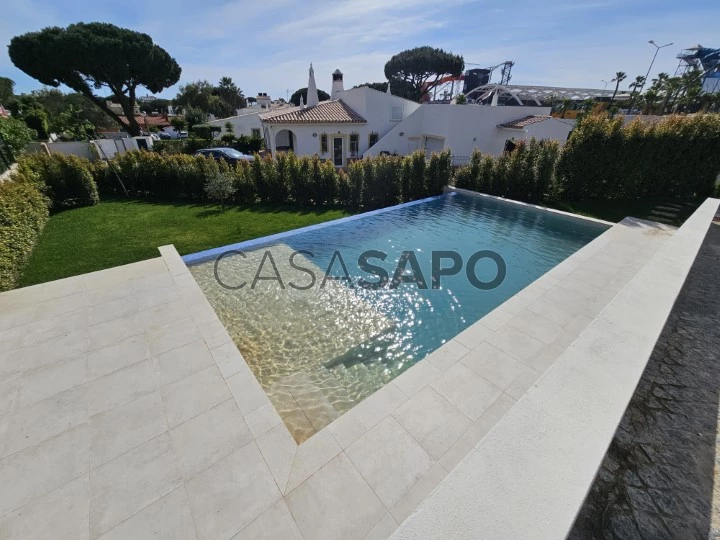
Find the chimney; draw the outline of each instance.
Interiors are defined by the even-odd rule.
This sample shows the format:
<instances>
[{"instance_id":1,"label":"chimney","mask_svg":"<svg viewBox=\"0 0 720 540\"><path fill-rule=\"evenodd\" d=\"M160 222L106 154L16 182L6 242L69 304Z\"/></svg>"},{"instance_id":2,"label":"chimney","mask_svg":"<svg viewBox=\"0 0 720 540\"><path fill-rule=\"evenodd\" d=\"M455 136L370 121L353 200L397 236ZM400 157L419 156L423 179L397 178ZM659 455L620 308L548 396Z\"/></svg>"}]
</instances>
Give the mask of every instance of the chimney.
<instances>
[{"instance_id":1,"label":"chimney","mask_svg":"<svg viewBox=\"0 0 720 540\"><path fill-rule=\"evenodd\" d=\"M344 91L343 76L342 72L337 68L332 75L332 82L331 99L337 99L337 94Z\"/></svg>"},{"instance_id":2,"label":"chimney","mask_svg":"<svg viewBox=\"0 0 720 540\"><path fill-rule=\"evenodd\" d=\"M316 106L319 102L318 94L314 74L314 70L311 62L309 70L309 79L307 93L307 106L308 108Z\"/></svg>"}]
</instances>

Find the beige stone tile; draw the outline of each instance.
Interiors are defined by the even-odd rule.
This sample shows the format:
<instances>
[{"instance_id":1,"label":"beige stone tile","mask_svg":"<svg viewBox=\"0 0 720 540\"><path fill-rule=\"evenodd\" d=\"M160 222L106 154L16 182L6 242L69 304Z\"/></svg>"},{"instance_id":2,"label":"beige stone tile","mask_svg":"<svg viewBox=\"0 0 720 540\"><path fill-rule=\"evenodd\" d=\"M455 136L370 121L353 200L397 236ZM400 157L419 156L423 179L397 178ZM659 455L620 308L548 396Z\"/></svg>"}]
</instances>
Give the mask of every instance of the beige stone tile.
<instances>
[{"instance_id":1,"label":"beige stone tile","mask_svg":"<svg viewBox=\"0 0 720 540\"><path fill-rule=\"evenodd\" d=\"M393 415L404 428L418 441L431 456L437 459L445 453L466 430L471 424L470 419L453 406L443 397L430 387L425 387L396 410Z\"/></svg>"},{"instance_id":2,"label":"beige stone tile","mask_svg":"<svg viewBox=\"0 0 720 540\"><path fill-rule=\"evenodd\" d=\"M411 515L419 505L435 488L447 475L447 471L437 461L391 508L391 513L394 519L397 523L401 523Z\"/></svg>"},{"instance_id":3,"label":"beige stone tile","mask_svg":"<svg viewBox=\"0 0 720 540\"><path fill-rule=\"evenodd\" d=\"M462 363L484 378L498 388L504 390L522 373L526 366L488 343L483 343L463 358Z\"/></svg>"},{"instance_id":4,"label":"beige stone tile","mask_svg":"<svg viewBox=\"0 0 720 540\"><path fill-rule=\"evenodd\" d=\"M154 370L150 360L146 360L92 381L87 384L87 392L86 397L90 416L109 410L134 400L157 389L159 385L159 380Z\"/></svg>"},{"instance_id":5,"label":"beige stone tile","mask_svg":"<svg viewBox=\"0 0 720 540\"><path fill-rule=\"evenodd\" d=\"M25 505L31 501L60 487L88 472L89 434L88 426L84 424L74 429L65 431L59 435L37 445L14 454L0 461L0 494L0 515L4 515ZM5 488L12 485L12 489Z\"/></svg>"},{"instance_id":6,"label":"beige stone tile","mask_svg":"<svg viewBox=\"0 0 720 540\"><path fill-rule=\"evenodd\" d=\"M138 309L139 312L163 306L182 299L180 292L171 279L171 285L148 291L136 294Z\"/></svg>"},{"instance_id":7,"label":"beige stone tile","mask_svg":"<svg viewBox=\"0 0 720 540\"><path fill-rule=\"evenodd\" d=\"M0 382L0 416L4 415L10 412L14 404L20 383L20 377L17 377ZM0 446L0 452L1 450L1 444Z\"/></svg>"},{"instance_id":8,"label":"beige stone tile","mask_svg":"<svg viewBox=\"0 0 720 540\"><path fill-rule=\"evenodd\" d=\"M473 449L490 430L514 404L515 400L506 394L502 394L468 429L448 451L438 460L448 472L454 469Z\"/></svg>"},{"instance_id":9,"label":"beige stone tile","mask_svg":"<svg viewBox=\"0 0 720 540\"><path fill-rule=\"evenodd\" d=\"M501 390L460 362L448 369L440 379L434 382L431 386L453 405L473 421L480 417L485 410L500 396Z\"/></svg>"},{"instance_id":10,"label":"beige stone tile","mask_svg":"<svg viewBox=\"0 0 720 540\"><path fill-rule=\"evenodd\" d=\"M25 373L18 381L18 391L15 404L16 409L22 409L52 396L80 385L88 380L87 357L83 355L76 359L69 360Z\"/></svg>"},{"instance_id":11,"label":"beige stone tile","mask_svg":"<svg viewBox=\"0 0 720 540\"><path fill-rule=\"evenodd\" d=\"M22 363L24 370L47 366L70 359L75 359L83 355L89 351L90 345L89 331L87 328L80 330L74 331L59 337L54 338L36 346L27 347L18 351L15 355ZM0 367L0 375L2 370Z\"/></svg>"},{"instance_id":12,"label":"beige stone tile","mask_svg":"<svg viewBox=\"0 0 720 540\"><path fill-rule=\"evenodd\" d=\"M278 425L282 424L282 420L272 404L268 403L246 415L245 420L252 433L256 439Z\"/></svg>"},{"instance_id":13,"label":"beige stone tile","mask_svg":"<svg viewBox=\"0 0 720 540\"><path fill-rule=\"evenodd\" d=\"M577 315L579 310L575 308L571 308L554 302L546 296L542 296L527 307L532 312L540 315L556 323L562 327L567 326Z\"/></svg>"},{"instance_id":14,"label":"beige stone tile","mask_svg":"<svg viewBox=\"0 0 720 540\"><path fill-rule=\"evenodd\" d=\"M209 349L213 349L220 346L232 342L231 338L226 329L220 320L215 320L198 326L199 330Z\"/></svg>"},{"instance_id":15,"label":"beige stone tile","mask_svg":"<svg viewBox=\"0 0 720 540\"><path fill-rule=\"evenodd\" d=\"M531 357L539 353L545 346L543 342L511 326L504 326L488 339L487 342L521 362L525 362Z\"/></svg>"},{"instance_id":16,"label":"beige stone tile","mask_svg":"<svg viewBox=\"0 0 720 540\"><path fill-rule=\"evenodd\" d=\"M167 417L169 427L174 427L232 398L228 388L217 367L212 366L206 369L170 385L162 389L162 397Z\"/></svg>"},{"instance_id":17,"label":"beige stone tile","mask_svg":"<svg viewBox=\"0 0 720 540\"><path fill-rule=\"evenodd\" d=\"M441 371L444 371L453 365L470 350L455 340L450 340L434 351L424 359L430 362Z\"/></svg>"},{"instance_id":18,"label":"beige stone tile","mask_svg":"<svg viewBox=\"0 0 720 540\"><path fill-rule=\"evenodd\" d=\"M552 346L546 347L536 355L532 356L523 363L538 373L542 373L546 371L560 356L566 348L553 345Z\"/></svg>"},{"instance_id":19,"label":"beige stone tile","mask_svg":"<svg viewBox=\"0 0 720 540\"><path fill-rule=\"evenodd\" d=\"M412 366L409 369L393 380L393 383L406 395L410 397L417 393L419 390L440 378L443 373L425 358Z\"/></svg>"},{"instance_id":20,"label":"beige stone tile","mask_svg":"<svg viewBox=\"0 0 720 540\"><path fill-rule=\"evenodd\" d=\"M286 496L286 501L304 537L316 540L341 538L347 540L364 538L383 518L386 513L385 507L347 457L343 454L339 454L323 468Z\"/></svg>"},{"instance_id":21,"label":"beige stone tile","mask_svg":"<svg viewBox=\"0 0 720 540\"><path fill-rule=\"evenodd\" d=\"M81 386L57 394L44 400L10 414L3 438L4 442L0 455L4 457L26 448L36 445L64 431L86 423L88 419L88 411L85 399L85 389Z\"/></svg>"},{"instance_id":22,"label":"beige stone tile","mask_svg":"<svg viewBox=\"0 0 720 540\"><path fill-rule=\"evenodd\" d=\"M243 372L248 373L250 370L241 354L233 342L231 341L210 349L211 353L218 367L225 378L228 378L238 373Z\"/></svg>"},{"instance_id":23,"label":"beige stone tile","mask_svg":"<svg viewBox=\"0 0 720 540\"><path fill-rule=\"evenodd\" d=\"M481 343L491 335L493 331L481 322L476 322L452 339L469 349L473 349Z\"/></svg>"},{"instance_id":24,"label":"beige stone tile","mask_svg":"<svg viewBox=\"0 0 720 540\"><path fill-rule=\"evenodd\" d=\"M258 438L256 442L270 470L281 493L285 493L287 483L294 460L295 454L298 447L285 425L282 424L277 426Z\"/></svg>"},{"instance_id":25,"label":"beige stone tile","mask_svg":"<svg viewBox=\"0 0 720 540\"><path fill-rule=\"evenodd\" d=\"M90 345L90 349L96 349L115 344L126 339L143 333L143 326L139 324L134 314L114 319L110 321L89 327Z\"/></svg>"},{"instance_id":26,"label":"beige stone tile","mask_svg":"<svg viewBox=\"0 0 720 540\"><path fill-rule=\"evenodd\" d=\"M201 539L230 538L256 519L281 499L281 495L257 447L253 442L244 446L186 483L186 488L199 538Z\"/></svg>"},{"instance_id":27,"label":"beige stone tile","mask_svg":"<svg viewBox=\"0 0 720 540\"><path fill-rule=\"evenodd\" d=\"M233 540L274 540L278 539L287 540L303 540L301 533L285 501L281 500L273 506L234 537Z\"/></svg>"},{"instance_id":28,"label":"beige stone tile","mask_svg":"<svg viewBox=\"0 0 720 540\"><path fill-rule=\"evenodd\" d=\"M31 502L0 519L0 538L7 540L43 540L48 538L85 540L89 539L88 520L89 505L88 482L88 475L86 474Z\"/></svg>"},{"instance_id":29,"label":"beige stone tile","mask_svg":"<svg viewBox=\"0 0 720 540\"><path fill-rule=\"evenodd\" d=\"M508 325L520 330L546 344L552 343L563 330L559 324L527 309L517 314L508 324Z\"/></svg>"},{"instance_id":30,"label":"beige stone tile","mask_svg":"<svg viewBox=\"0 0 720 540\"><path fill-rule=\"evenodd\" d=\"M145 276L133 278L130 281L132 288L135 293L151 293L165 289L176 289L176 285L172 275L168 272L156 273Z\"/></svg>"},{"instance_id":31,"label":"beige stone tile","mask_svg":"<svg viewBox=\"0 0 720 540\"><path fill-rule=\"evenodd\" d=\"M92 470L90 474L90 535L94 538L110 530L146 507L174 490L182 484L182 476L172 446L169 435L166 433L136 448L99 468Z\"/></svg>"},{"instance_id":32,"label":"beige stone tile","mask_svg":"<svg viewBox=\"0 0 720 540\"><path fill-rule=\"evenodd\" d=\"M190 318L186 318L149 329L146 333L151 354L155 356L188 344L201 338L199 330L194 321Z\"/></svg>"},{"instance_id":33,"label":"beige stone tile","mask_svg":"<svg viewBox=\"0 0 720 540\"><path fill-rule=\"evenodd\" d=\"M248 371L242 371L232 376L227 379L227 384L242 414L246 415L260 407L269 403L270 401L252 372Z\"/></svg>"},{"instance_id":34,"label":"beige stone tile","mask_svg":"<svg viewBox=\"0 0 720 540\"><path fill-rule=\"evenodd\" d=\"M89 313L89 324L94 325L106 322L115 319L136 313L138 310L138 304L136 296L125 296L112 301L92 306Z\"/></svg>"},{"instance_id":35,"label":"beige stone tile","mask_svg":"<svg viewBox=\"0 0 720 540\"><path fill-rule=\"evenodd\" d=\"M539 378L539 374L533 370L528 368L506 389L506 393L517 400L520 399Z\"/></svg>"},{"instance_id":36,"label":"beige stone tile","mask_svg":"<svg viewBox=\"0 0 720 540\"><path fill-rule=\"evenodd\" d=\"M229 399L223 403L199 415L171 430L170 435L186 481L236 450L253 440L252 436L233 399Z\"/></svg>"},{"instance_id":37,"label":"beige stone tile","mask_svg":"<svg viewBox=\"0 0 720 540\"><path fill-rule=\"evenodd\" d=\"M203 339L198 339L189 343L156 356L153 359L155 369L159 375L160 381L163 386L172 384L198 372L214 366L214 361Z\"/></svg>"},{"instance_id":38,"label":"beige stone tile","mask_svg":"<svg viewBox=\"0 0 720 540\"><path fill-rule=\"evenodd\" d=\"M341 448L345 449L367 432L367 428L362 423L354 412L355 408L340 416L327 427Z\"/></svg>"},{"instance_id":39,"label":"beige stone tile","mask_svg":"<svg viewBox=\"0 0 720 540\"><path fill-rule=\"evenodd\" d=\"M94 288L88 290L88 305L93 306L107 303L112 301L121 299L127 296L132 296L135 292L131 285L130 281L121 281L116 283Z\"/></svg>"},{"instance_id":40,"label":"beige stone tile","mask_svg":"<svg viewBox=\"0 0 720 540\"><path fill-rule=\"evenodd\" d=\"M174 246L175 245L171 245L160 246L158 249L170 273L174 276L176 276L189 273L189 269L185 264Z\"/></svg>"},{"instance_id":41,"label":"beige stone tile","mask_svg":"<svg viewBox=\"0 0 720 540\"><path fill-rule=\"evenodd\" d=\"M318 432L303 410L298 409L282 418L284 423L294 440L298 445L303 443Z\"/></svg>"},{"instance_id":42,"label":"beige stone tile","mask_svg":"<svg viewBox=\"0 0 720 540\"><path fill-rule=\"evenodd\" d=\"M197 540L196 531L184 487L179 487L100 537L100 540L125 540L129 539L148 540Z\"/></svg>"},{"instance_id":43,"label":"beige stone tile","mask_svg":"<svg viewBox=\"0 0 720 540\"><path fill-rule=\"evenodd\" d=\"M319 432L297 447L294 458L285 493L292 491L296 487L326 464L333 458L342 451L340 447L332 436L328 429L324 429Z\"/></svg>"},{"instance_id":44,"label":"beige stone tile","mask_svg":"<svg viewBox=\"0 0 720 540\"><path fill-rule=\"evenodd\" d=\"M90 457L91 468L95 468L116 458L128 451L158 436L168 429L160 393L156 391L136 400L114 409L90 417L90 432L91 436Z\"/></svg>"},{"instance_id":45,"label":"beige stone tile","mask_svg":"<svg viewBox=\"0 0 720 540\"><path fill-rule=\"evenodd\" d=\"M88 353L88 373L90 378L100 377L119 370L126 367L150 358L150 355L144 335L140 334L126 339L115 344L105 347L93 350Z\"/></svg>"},{"instance_id":46,"label":"beige stone tile","mask_svg":"<svg viewBox=\"0 0 720 540\"><path fill-rule=\"evenodd\" d=\"M398 524L390 513L388 512L372 530L365 536L364 540L387 540L390 536L397 528Z\"/></svg>"},{"instance_id":47,"label":"beige stone tile","mask_svg":"<svg viewBox=\"0 0 720 540\"><path fill-rule=\"evenodd\" d=\"M392 382L387 384L352 409L349 414L354 414L359 421L366 429L370 429L391 413L401 405L407 401L408 397L396 386Z\"/></svg>"},{"instance_id":48,"label":"beige stone tile","mask_svg":"<svg viewBox=\"0 0 720 540\"><path fill-rule=\"evenodd\" d=\"M86 291L81 291L76 293L45 301L38 305L38 309L36 314L38 319L53 319L74 311L88 307L88 296Z\"/></svg>"},{"instance_id":49,"label":"beige stone tile","mask_svg":"<svg viewBox=\"0 0 720 540\"><path fill-rule=\"evenodd\" d=\"M188 319L188 312L183 300L178 298L165 303L149 307L138 311L134 316L136 323L146 332L160 331L166 326Z\"/></svg>"},{"instance_id":50,"label":"beige stone tile","mask_svg":"<svg viewBox=\"0 0 720 540\"><path fill-rule=\"evenodd\" d=\"M401 499L416 482L425 475L432 465L432 458L393 417L387 417L345 450L346 454L384 504L389 508Z\"/></svg>"}]
</instances>

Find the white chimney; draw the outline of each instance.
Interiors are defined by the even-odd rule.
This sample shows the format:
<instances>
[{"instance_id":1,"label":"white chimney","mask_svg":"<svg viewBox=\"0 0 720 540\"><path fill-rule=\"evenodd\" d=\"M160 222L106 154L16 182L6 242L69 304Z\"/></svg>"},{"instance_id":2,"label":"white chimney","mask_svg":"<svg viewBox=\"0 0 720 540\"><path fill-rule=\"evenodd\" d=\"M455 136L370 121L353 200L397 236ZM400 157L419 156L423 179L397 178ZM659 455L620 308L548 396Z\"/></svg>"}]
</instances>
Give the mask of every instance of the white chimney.
<instances>
[{"instance_id":1,"label":"white chimney","mask_svg":"<svg viewBox=\"0 0 720 540\"><path fill-rule=\"evenodd\" d=\"M314 74L314 70L311 62L309 70L309 78L307 94L307 106L308 108L316 106L319 102L318 94Z\"/></svg>"},{"instance_id":2,"label":"white chimney","mask_svg":"<svg viewBox=\"0 0 720 540\"><path fill-rule=\"evenodd\" d=\"M332 82L331 99L337 99L337 94L344 91L343 76L342 72L337 68L332 75Z\"/></svg>"}]
</instances>

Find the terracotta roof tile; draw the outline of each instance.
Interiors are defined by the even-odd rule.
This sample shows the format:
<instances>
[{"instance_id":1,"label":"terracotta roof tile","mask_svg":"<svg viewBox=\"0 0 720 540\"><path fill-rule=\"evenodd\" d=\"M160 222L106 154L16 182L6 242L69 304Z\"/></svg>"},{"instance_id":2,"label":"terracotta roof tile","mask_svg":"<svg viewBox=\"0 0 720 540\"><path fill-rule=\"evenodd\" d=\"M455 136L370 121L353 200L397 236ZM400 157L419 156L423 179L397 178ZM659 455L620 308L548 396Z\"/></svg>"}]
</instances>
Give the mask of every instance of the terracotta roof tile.
<instances>
[{"instance_id":1,"label":"terracotta roof tile","mask_svg":"<svg viewBox=\"0 0 720 540\"><path fill-rule=\"evenodd\" d=\"M541 122L553 118L548 115L530 115L523 118L513 121L501 124L496 127L502 128L517 129L522 129L527 126L532 124Z\"/></svg>"},{"instance_id":2,"label":"terracotta roof tile","mask_svg":"<svg viewBox=\"0 0 720 540\"><path fill-rule=\"evenodd\" d=\"M366 123L366 120L354 110L340 100L322 102L315 106L303 109L297 108L289 112L275 113L266 113L261 115L262 120L268 123L295 124L336 123Z\"/></svg>"}]
</instances>

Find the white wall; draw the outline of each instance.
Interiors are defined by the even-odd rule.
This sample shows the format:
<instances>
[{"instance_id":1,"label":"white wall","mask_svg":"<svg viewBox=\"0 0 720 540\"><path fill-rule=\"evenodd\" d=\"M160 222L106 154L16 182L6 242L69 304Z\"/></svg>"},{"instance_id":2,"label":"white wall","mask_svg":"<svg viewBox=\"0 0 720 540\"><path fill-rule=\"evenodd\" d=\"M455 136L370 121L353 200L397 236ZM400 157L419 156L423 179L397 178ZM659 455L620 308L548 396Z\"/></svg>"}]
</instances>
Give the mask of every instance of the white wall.
<instances>
[{"instance_id":1,"label":"white wall","mask_svg":"<svg viewBox=\"0 0 720 540\"><path fill-rule=\"evenodd\" d=\"M556 140L563 144L567 141L568 135L574 126L574 122L570 122L566 120L562 120L553 118L537 123L529 125L525 130L525 138L529 139L534 137L536 139L549 139Z\"/></svg>"},{"instance_id":2,"label":"white wall","mask_svg":"<svg viewBox=\"0 0 720 540\"><path fill-rule=\"evenodd\" d=\"M366 155L376 155L383 151L393 154L405 154L422 145L423 137L444 138L446 148L450 148L454 156L470 156L476 147L484 152L496 155L502 153L506 139L523 138L527 135L524 131L516 130L498 129L498 125L532 115L549 115L550 107L504 106L498 107L467 105L435 104L424 104L400 124L396 126L371 149ZM554 137L563 138L558 134L567 127L567 133L572 128L568 125L557 126L553 124L546 132ZM536 125L545 124L549 120ZM540 129L537 133L545 133Z\"/></svg>"},{"instance_id":3,"label":"white wall","mask_svg":"<svg viewBox=\"0 0 720 540\"><path fill-rule=\"evenodd\" d=\"M237 116L209 121L208 124L218 126L222 129L221 133L215 138L219 138L226 133L225 128L225 124L229 122L234 125L234 134L237 136L243 135L248 136L252 136L252 129L254 128L260 130L260 136L262 136L262 125L259 117L259 113L268 111L257 108L258 110Z\"/></svg>"},{"instance_id":4,"label":"white wall","mask_svg":"<svg viewBox=\"0 0 720 540\"><path fill-rule=\"evenodd\" d=\"M266 124L271 152L275 153L276 146L285 146L287 139L284 133L280 133L280 140L277 140L277 134L284 130L290 130L295 134L294 145L294 154L299 155L317 155L322 159L332 160L333 136L340 136L344 138L344 148L346 159L349 155L349 134L358 133L360 149L358 157L362 156L363 145L367 149L369 131L366 124L329 124L325 125L321 124L296 125L292 124ZM326 153L321 152L321 135L324 133L328 135L328 149Z\"/></svg>"}]
</instances>

